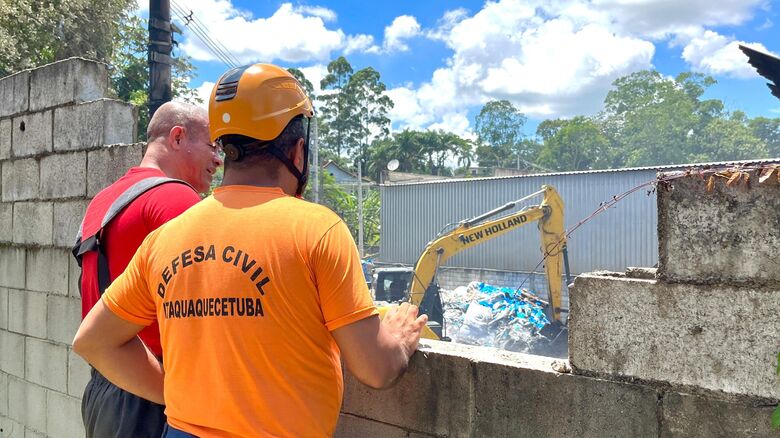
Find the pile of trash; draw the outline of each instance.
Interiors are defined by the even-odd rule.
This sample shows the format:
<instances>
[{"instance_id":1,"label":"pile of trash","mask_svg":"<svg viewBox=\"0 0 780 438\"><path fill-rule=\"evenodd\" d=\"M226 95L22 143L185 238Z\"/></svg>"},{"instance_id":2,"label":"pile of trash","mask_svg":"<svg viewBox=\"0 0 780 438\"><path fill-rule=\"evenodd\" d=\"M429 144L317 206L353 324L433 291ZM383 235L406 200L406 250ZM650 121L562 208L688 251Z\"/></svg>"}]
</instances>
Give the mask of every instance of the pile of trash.
<instances>
[{"instance_id":1,"label":"pile of trash","mask_svg":"<svg viewBox=\"0 0 780 438\"><path fill-rule=\"evenodd\" d=\"M511 288L495 286L478 282L472 282L466 287L461 286L453 290L440 289L444 313L446 335L454 342L471 345L488 346L511 351L532 353L547 346L550 340L539 333L550 322L545 314L541 300L526 291L517 291Z\"/></svg>"}]
</instances>

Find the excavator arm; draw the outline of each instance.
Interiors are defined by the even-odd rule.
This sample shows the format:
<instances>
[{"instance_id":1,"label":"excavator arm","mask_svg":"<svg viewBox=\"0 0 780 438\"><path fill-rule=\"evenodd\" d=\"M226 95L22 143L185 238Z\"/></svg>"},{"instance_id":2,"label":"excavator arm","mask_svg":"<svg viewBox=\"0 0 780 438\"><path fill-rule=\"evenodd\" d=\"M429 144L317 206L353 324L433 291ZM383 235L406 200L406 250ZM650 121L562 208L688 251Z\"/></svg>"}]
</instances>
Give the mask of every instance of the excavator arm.
<instances>
[{"instance_id":1,"label":"excavator arm","mask_svg":"<svg viewBox=\"0 0 780 438\"><path fill-rule=\"evenodd\" d=\"M449 258L464 250L500 236L529 223L538 221L550 297L553 319L560 320L561 302L561 280L563 273L563 261L562 254L566 244L563 219L563 202L553 187L545 185L542 190L519 200L508 203L501 207L471 219L462 222L453 230L437 238L427 245L416 264L409 293L410 303L420 305L440 266ZM524 200L544 193L544 198L541 204L493 220L483 221L504 211L511 209Z\"/></svg>"},{"instance_id":2,"label":"excavator arm","mask_svg":"<svg viewBox=\"0 0 780 438\"><path fill-rule=\"evenodd\" d=\"M440 299L434 279L440 266L451 257L464 250L505 234L524 225L537 221L540 234L550 301L550 314L553 321L561 321L563 257L566 246L563 215L563 202L554 187L545 185L542 190L470 219L462 221L452 230L441 234L427 245L416 263L409 290L409 301L413 304L420 306L422 311L427 312L432 321L443 318ZM542 203L492 220L488 219L500 214L535 196L544 195ZM439 339L427 326L422 337ZM382 316L387 309L379 309Z\"/></svg>"}]
</instances>

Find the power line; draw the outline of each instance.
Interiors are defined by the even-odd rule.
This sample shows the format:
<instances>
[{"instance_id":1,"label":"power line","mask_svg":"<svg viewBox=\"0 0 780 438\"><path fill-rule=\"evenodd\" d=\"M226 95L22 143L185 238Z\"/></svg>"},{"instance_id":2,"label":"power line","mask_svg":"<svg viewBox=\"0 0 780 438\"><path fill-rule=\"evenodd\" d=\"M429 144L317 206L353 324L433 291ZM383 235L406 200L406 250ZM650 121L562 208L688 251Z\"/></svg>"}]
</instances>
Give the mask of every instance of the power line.
<instances>
[{"instance_id":1,"label":"power line","mask_svg":"<svg viewBox=\"0 0 780 438\"><path fill-rule=\"evenodd\" d=\"M234 67L232 60L219 47L214 44L212 40L207 37L199 28L197 29L190 25L194 19L192 11L190 11L190 14L186 14L186 10L174 2L172 2L173 9L185 22L185 24L202 43L206 46L207 50L215 56L229 67Z\"/></svg>"},{"instance_id":2,"label":"power line","mask_svg":"<svg viewBox=\"0 0 780 438\"><path fill-rule=\"evenodd\" d=\"M173 10L198 39L206 46L207 50L230 68L240 65L240 61L222 44L208 35L210 32L207 27L203 24L194 15L193 11L185 9L174 0L171 4Z\"/></svg>"},{"instance_id":3,"label":"power line","mask_svg":"<svg viewBox=\"0 0 780 438\"><path fill-rule=\"evenodd\" d=\"M209 36L212 32L208 28L199 18L195 16L191 9L188 18L189 18L187 26L191 28L197 28L215 47L219 48L222 53L237 66L242 63L230 52L228 48L217 39ZM180 9L185 10L180 5Z\"/></svg>"}]
</instances>

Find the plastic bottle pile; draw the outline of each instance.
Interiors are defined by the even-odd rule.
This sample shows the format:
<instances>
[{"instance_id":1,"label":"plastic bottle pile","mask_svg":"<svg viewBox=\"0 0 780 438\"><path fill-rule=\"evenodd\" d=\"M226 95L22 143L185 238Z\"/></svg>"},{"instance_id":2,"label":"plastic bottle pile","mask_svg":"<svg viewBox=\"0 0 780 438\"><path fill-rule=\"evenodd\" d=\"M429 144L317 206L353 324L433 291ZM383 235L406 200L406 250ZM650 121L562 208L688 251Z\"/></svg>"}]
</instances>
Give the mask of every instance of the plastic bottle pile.
<instances>
[{"instance_id":1,"label":"plastic bottle pile","mask_svg":"<svg viewBox=\"0 0 780 438\"><path fill-rule=\"evenodd\" d=\"M512 288L494 286L478 282L472 282L466 287L461 286L453 290L440 290L444 312L446 334L455 342L471 345L489 346L511 351L531 353L548 345L549 340L538 333L542 328L550 323L540 303L518 293Z\"/></svg>"}]
</instances>

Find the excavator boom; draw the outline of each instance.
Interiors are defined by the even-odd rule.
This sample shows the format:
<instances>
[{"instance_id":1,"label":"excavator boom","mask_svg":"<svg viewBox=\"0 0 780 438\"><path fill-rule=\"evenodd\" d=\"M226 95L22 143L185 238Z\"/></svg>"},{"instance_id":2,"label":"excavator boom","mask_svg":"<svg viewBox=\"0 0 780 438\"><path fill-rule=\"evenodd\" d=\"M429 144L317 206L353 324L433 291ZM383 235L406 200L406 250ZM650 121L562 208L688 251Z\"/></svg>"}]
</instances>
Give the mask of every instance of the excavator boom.
<instances>
[{"instance_id":1,"label":"excavator boom","mask_svg":"<svg viewBox=\"0 0 780 438\"><path fill-rule=\"evenodd\" d=\"M541 237L541 247L544 259L551 310L550 315L554 321L561 321L561 281L563 273L563 253L566 247L563 214L563 202L554 187L544 185L542 190L470 219L461 222L452 230L440 235L428 244L416 263L410 284L408 298L411 303L420 306L422 311L429 313L429 317L434 321L441 318L441 305L434 279L440 266L448 259L462 251L507 233L524 225L537 221ZM525 200L544 194L542 203L492 220L488 219L513 208ZM437 338L432 332L426 331L423 336Z\"/></svg>"}]
</instances>

